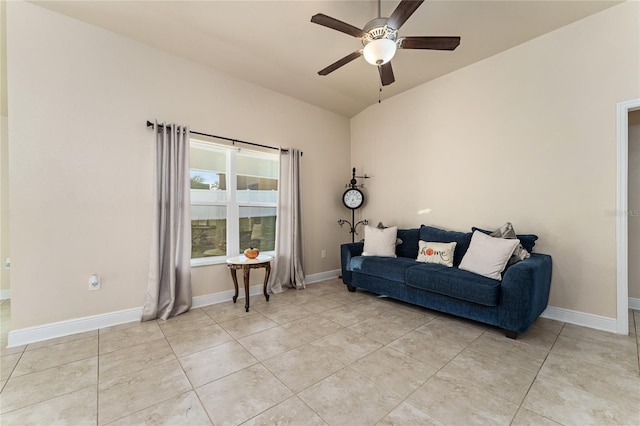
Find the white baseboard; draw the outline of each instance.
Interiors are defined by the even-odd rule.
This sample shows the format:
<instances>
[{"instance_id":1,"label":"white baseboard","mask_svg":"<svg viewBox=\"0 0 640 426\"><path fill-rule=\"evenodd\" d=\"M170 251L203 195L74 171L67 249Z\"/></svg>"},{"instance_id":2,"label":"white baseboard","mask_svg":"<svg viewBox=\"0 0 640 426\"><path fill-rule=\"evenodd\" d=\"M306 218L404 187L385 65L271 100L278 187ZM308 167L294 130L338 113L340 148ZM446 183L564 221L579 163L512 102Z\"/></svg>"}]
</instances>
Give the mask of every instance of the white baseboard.
<instances>
[{"instance_id":1,"label":"white baseboard","mask_svg":"<svg viewBox=\"0 0 640 426\"><path fill-rule=\"evenodd\" d=\"M198 308L224 302L231 300L236 291L233 290L228 290L226 291L193 297L192 308ZM337 278L339 276L340 270L334 270L305 276L305 284L311 284ZM255 285L250 287L249 291L251 296L263 294L263 285ZM241 287L239 290L238 300L244 299L244 291Z\"/></svg>"},{"instance_id":2,"label":"white baseboard","mask_svg":"<svg viewBox=\"0 0 640 426\"><path fill-rule=\"evenodd\" d=\"M235 294L235 290L226 290L226 291L199 296L192 297L192 308L197 308L225 302L231 300ZM250 286L249 290L250 296L255 296L263 293L263 285ZM243 286L239 286L238 300L245 298L244 290Z\"/></svg>"},{"instance_id":3,"label":"white baseboard","mask_svg":"<svg viewBox=\"0 0 640 426\"><path fill-rule=\"evenodd\" d=\"M640 310L640 298L633 298L629 297L629 309L638 310Z\"/></svg>"},{"instance_id":4,"label":"white baseboard","mask_svg":"<svg viewBox=\"0 0 640 426\"><path fill-rule=\"evenodd\" d=\"M135 321L140 321L142 313L142 308L134 308L124 310L91 316L56 322L32 327L9 331L8 336L8 347L14 347L50 339L89 331Z\"/></svg>"},{"instance_id":5,"label":"white baseboard","mask_svg":"<svg viewBox=\"0 0 640 426\"><path fill-rule=\"evenodd\" d=\"M616 333L617 331L617 322L615 318L606 317L567 309L550 306L549 305L541 315L541 317L591 328Z\"/></svg>"},{"instance_id":6,"label":"white baseboard","mask_svg":"<svg viewBox=\"0 0 640 426\"><path fill-rule=\"evenodd\" d=\"M10 289L5 289L7 290L0 290L0 300L5 300L10 299Z\"/></svg>"},{"instance_id":7,"label":"white baseboard","mask_svg":"<svg viewBox=\"0 0 640 426\"><path fill-rule=\"evenodd\" d=\"M89 331L135 321L140 321L142 314L142 307L92 316L61 321L32 327L9 331L8 336L8 347L15 347L50 339ZM234 294L234 289L221 292L192 297L192 307L196 308L224 302L231 300ZM305 277L306 283L310 284L338 277L340 270L334 270L310 275ZM255 285L250 287L250 296L261 295L263 291L263 285ZM241 287L238 299L245 299L244 291Z\"/></svg>"},{"instance_id":8,"label":"white baseboard","mask_svg":"<svg viewBox=\"0 0 640 426\"><path fill-rule=\"evenodd\" d=\"M305 284L311 284L332 279L338 278L341 273L340 268L336 270L328 271L309 275L305 276Z\"/></svg>"}]
</instances>

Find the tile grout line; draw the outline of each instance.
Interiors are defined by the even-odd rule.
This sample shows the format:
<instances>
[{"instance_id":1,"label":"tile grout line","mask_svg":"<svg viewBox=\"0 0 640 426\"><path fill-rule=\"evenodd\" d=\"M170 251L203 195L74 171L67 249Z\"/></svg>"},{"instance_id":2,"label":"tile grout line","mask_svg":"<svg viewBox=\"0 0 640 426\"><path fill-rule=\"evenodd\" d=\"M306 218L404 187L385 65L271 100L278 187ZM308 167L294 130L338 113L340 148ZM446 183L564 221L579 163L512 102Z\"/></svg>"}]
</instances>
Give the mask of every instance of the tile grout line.
<instances>
[{"instance_id":1,"label":"tile grout line","mask_svg":"<svg viewBox=\"0 0 640 426\"><path fill-rule=\"evenodd\" d=\"M19 355L18 359L15 364L12 368L11 371L7 377L4 384L0 390L0 392L3 391L7 384L8 384L9 380L13 375L18 365L24 354L25 348L26 350L26 344L24 349L20 352L19 351ZM7 356L11 356L9 355L4 355Z\"/></svg>"},{"instance_id":2,"label":"tile grout line","mask_svg":"<svg viewBox=\"0 0 640 426\"><path fill-rule=\"evenodd\" d=\"M96 426L98 426L99 422L99 417L100 413L99 409L100 395L100 332L98 329L97 333L98 337L97 338L97 347L96 378L96 409L95 422Z\"/></svg>"},{"instance_id":3,"label":"tile grout line","mask_svg":"<svg viewBox=\"0 0 640 426\"><path fill-rule=\"evenodd\" d=\"M289 398L285 399L285 401L294 397L295 397L299 400L306 406L315 414L326 423L330 425L327 419L326 419L319 413L306 403L299 395L299 394L312 387L318 383L335 374L340 371L342 371L350 367L344 363L344 366L335 372L313 383L297 392L296 392L285 383L270 369L263 363L269 360L288 352L310 344L327 336L338 332L344 330L350 329L338 323L334 323L341 327L335 331L324 336L319 337L309 342L303 343L282 353L276 354L266 359L261 361L259 359L258 363L264 368L272 375L284 386L292 392L292 394ZM276 404L242 422L245 423L277 406L280 404ZM321 351L330 358L339 362L342 363L342 361L337 359L320 348L317 348L317 350ZM294 320L284 324L278 324L278 326L270 328L271 329L279 327L282 327L286 324L293 322L298 320ZM318 315L327 311L323 311L318 313L310 311L310 316ZM238 339L234 337L234 339L248 351L248 350ZM295 306L299 306L295 301L291 301L290 304ZM372 380L365 376L362 376L368 380L375 384ZM261 312L257 312L269 319L271 319ZM261 332L258 332L248 335L249 336ZM341 306L346 306L346 304L341 304ZM324 297L324 295L320 295L319 297ZM354 372L356 370L350 369ZM297 336L297 334L291 333ZM327 319L332 322L334 321ZM334 309L332 308L327 310Z\"/></svg>"},{"instance_id":4,"label":"tile grout line","mask_svg":"<svg viewBox=\"0 0 640 426\"><path fill-rule=\"evenodd\" d=\"M563 323L553 343L549 348L545 357L537 371L534 378L528 388L522 400L519 405L515 415L510 424L511 425L520 411L522 409L528 410L523 405L527 398L533 386L538 378L539 374L548 358L552 350L560 336L564 328L566 323ZM556 423L560 424L560 423L541 414L534 411L531 411L537 414L546 419L548 419Z\"/></svg>"},{"instance_id":5,"label":"tile grout line","mask_svg":"<svg viewBox=\"0 0 640 426\"><path fill-rule=\"evenodd\" d=\"M455 359L472 344L486 333L484 330L479 336L474 339L452 358L439 368L429 377L413 391L406 396L400 403L394 407L384 416L380 419L383 419L400 406L401 404L406 403L412 406L419 411L427 415L428 417L433 419L446 426L446 423L433 415L406 401L415 393ZM416 361L435 368L434 366L411 356L411 355L398 351L400 353ZM411 332L439 318L440 317L435 317L424 324L413 329ZM388 345L399 339L400 337L389 343ZM467 327L461 324L463 326L470 329L470 327ZM389 348L393 350L397 350L393 348ZM386 345L382 347L388 346Z\"/></svg>"},{"instance_id":6,"label":"tile grout line","mask_svg":"<svg viewBox=\"0 0 640 426\"><path fill-rule=\"evenodd\" d=\"M279 403L266 409L259 413L243 421L242 423L245 423L258 416L275 407L281 403L291 398L296 397L312 411L321 418L323 418L310 407L298 396L299 392L297 393L287 385L275 374L264 364L264 362L282 354L299 348L311 342L303 343L288 350L282 353L276 354L264 360L260 360L253 355L240 341L240 339L247 337L269 330L283 327L284 324L275 323L278 325L269 328L252 333L242 337L238 338L228 333L228 331L222 327L221 323L215 323L219 324L234 340L237 343L248 352L255 358L257 362L238 371L242 371L257 365L259 364L261 366L267 371L286 388L292 393L292 395ZM232 372L202 385L203 386L214 382L222 379L238 372L237 370L236 372ZM260 311L256 311L256 313L261 315L267 319L275 322L275 321L270 318ZM204 405L200 399L199 394L196 392L199 400L204 410ZM208 413L205 408L205 411L210 420L214 425L213 419L210 418ZM310 316L317 314L310 311ZM291 305L296 305L295 302L290 302ZM229 319L228 321L235 320L239 318ZM296 336L298 334L291 333ZM288 322L293 322L292 320Z\"/></svg>"},{"instance_id":7,"label":"tile grout line","mask_svg":"<svg viewBox=\"0 0 640 426\"><path fill-rule=\"evenodd\" d=\"M194 387L184 369L179 361L179 359L162 328L160 327L157 318L155 322L162 333L163 338L171 350L182 371L190 385L192 390L195 394L205 413L210 420L211 420L208 413L202 404L198 395ZM127 414L121 417L112 420L108 423L112 423L130 416L154 406L163 403L177 396L190 391L186 391L186 392L182 392L155 403L147 407L142 408L138 410ZM151 367L147 367L136 371L135 373L139 372ZM145 342L140 345L144 344L149 342ZM167 363L171 361L164 361ZM199 307L194 309L200 309ZM159 338L154 340L160 340ZM128 374L134 374L133 372Z\"/></svg>"},{"instance_id":8,"label":"tile grout line","mask_svg":"<svg viewBox=\"0 0 640 426\"><path fill-rule=\"evenodd\" d=\"M170 348L174 356L184 375L191 386L191 390L195 395L202 409L213 426L214 423L210 416L201 399L197 391L188 375L184 369L182 364L173 347L169 341L163 329L158 324L167 344ZM195 308L200 310L217 325L219 325L217 321L210 317L205 311L200 308Z\"/></svg>"},{"instance_id":9,"label":"tile grout line","mask_svg":"<svg viewBox=\"0 0 640 426\"><path fill-rule=\"evenodd\" d=\"M638 360L638 377L640 377L640 339L638 335L638 324L636 320L635 310L631 310L631 314L633 321L634 330L636 339L636 352Z\"/></svg>"},{"instance_id":10,"label":"tile grout line","mask_svg":"<svg viewBox=\"0 0 640 426\"><path fill-rule=\"evenodd\" d=\"M11 371L7 377L3 385L0 389L0 393L3 392L14 372L17 366L25 352L28 345L24 345L24 347L16 354L19 354L18 360L16 362ZM11 316L10 298L5 300L3 300L1 305L5 305L9 306L8 310L9 314L9 319ZM9 327L11 322L10 319L6 325ZM8 354L4 356L16 355L14 354Z\"/></svg>"},{"instance_id":11,"label":"tile grout line","mask_svg":"<svg viewBox=\"0 0 640 426\"><path fill-rule=\"evenodd\" d=\"M264 360L258 360L240 341L240 339L246 337L279 327L283 327L284 324L277 324L279 325L267 329L238 338L230 335L233 339L252 355L258 362L239 371L245 370L259 364L261 366L267 371L286 388L292 393L292 395L279 403L270 407L243 421L242 423L245 423L258 416L266 412L287 400L295 397L308 407L313 412L324 421L326 422L326 420L303 400L297 395L303 391L316 384L315 383L300 391L300 392L296 392L285 383L272 371L268 367L264 362L282 354L276 354ZM284 352L285 353L294 350L311 343L312 342L306 342ZM208 383L212 383L222 379L238 372L233 372L218 378ZM257 311L255 312L271 320L271 319L261 312ZM213 425L214 424L213 419L209 418ZM289 302L293 305L296 305L295 302ZM316 314L310 311L311 316ZM200 401L200 402L204 409L204 404ZM200 398L196 391L199 401ZM297 334L293 333L292 334L297 336ZM340 326L342 330L344 327Z\"/></svg>"}]
</instances>

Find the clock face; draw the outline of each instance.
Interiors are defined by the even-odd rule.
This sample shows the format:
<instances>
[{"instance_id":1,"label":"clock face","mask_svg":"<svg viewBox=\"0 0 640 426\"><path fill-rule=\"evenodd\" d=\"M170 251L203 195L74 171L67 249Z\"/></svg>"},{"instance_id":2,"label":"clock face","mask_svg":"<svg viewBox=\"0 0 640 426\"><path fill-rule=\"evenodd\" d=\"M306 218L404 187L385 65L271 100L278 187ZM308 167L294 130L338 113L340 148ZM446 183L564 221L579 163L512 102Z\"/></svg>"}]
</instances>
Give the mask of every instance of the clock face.
<instances>
[{"instance_id":1,"label":"clock face","mask_svg":"<svg viewBox=\"0 0 640 426\"><path fill-rule=\"evenodd\" d=\"M356 209L362 206L364 199L363 193L358 189L353 189L353 188L345 191L343 195L343 202L346 207L350 209Z\"/></svg>"}]
</instances>

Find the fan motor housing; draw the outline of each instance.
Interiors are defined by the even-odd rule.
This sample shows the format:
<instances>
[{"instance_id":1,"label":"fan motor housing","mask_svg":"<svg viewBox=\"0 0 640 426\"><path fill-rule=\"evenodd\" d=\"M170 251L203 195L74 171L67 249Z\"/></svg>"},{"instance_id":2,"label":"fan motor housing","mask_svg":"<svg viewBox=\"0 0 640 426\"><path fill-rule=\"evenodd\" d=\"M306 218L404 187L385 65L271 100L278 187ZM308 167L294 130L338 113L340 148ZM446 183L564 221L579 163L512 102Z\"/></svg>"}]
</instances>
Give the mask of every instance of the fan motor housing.
<instances>
[{"instance_id":1,"label":"fan motor housing","mask_svg":"<svg viewBox=\"0 0 640 426\"><path fill-rule=\"evenodd\" d=\"M379 39L388 39L396 42L397 31L387 26L388 18L380 17L370 21L364 26L363 31L367 34L362 38L363 46L374 40Z\"/></svg>"}]
</instances>

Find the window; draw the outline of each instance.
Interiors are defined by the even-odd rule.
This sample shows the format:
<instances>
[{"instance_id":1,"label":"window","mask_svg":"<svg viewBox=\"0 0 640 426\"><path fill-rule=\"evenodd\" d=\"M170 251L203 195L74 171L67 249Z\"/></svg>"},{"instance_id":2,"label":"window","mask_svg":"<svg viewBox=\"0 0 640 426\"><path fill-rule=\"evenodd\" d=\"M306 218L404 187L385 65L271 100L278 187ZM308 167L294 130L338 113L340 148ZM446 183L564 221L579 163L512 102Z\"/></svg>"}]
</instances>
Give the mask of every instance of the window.
<instances>
[{"instance_id":1,"label":"window","mask_svg":"<svg viewBox=\"0 0 640 426\"><path fill-rule=\"evenodd\" d=\"M199 140L191 139L190 150L191 210L192 242L192 266L224 262L227 256L234 256L243 252L245 248L254 247L259 248L261 252L273 251L275 247L275 228L277 205L278 175L278 155L248 150L242 150Z\"/></svg>"}]
</instances>

